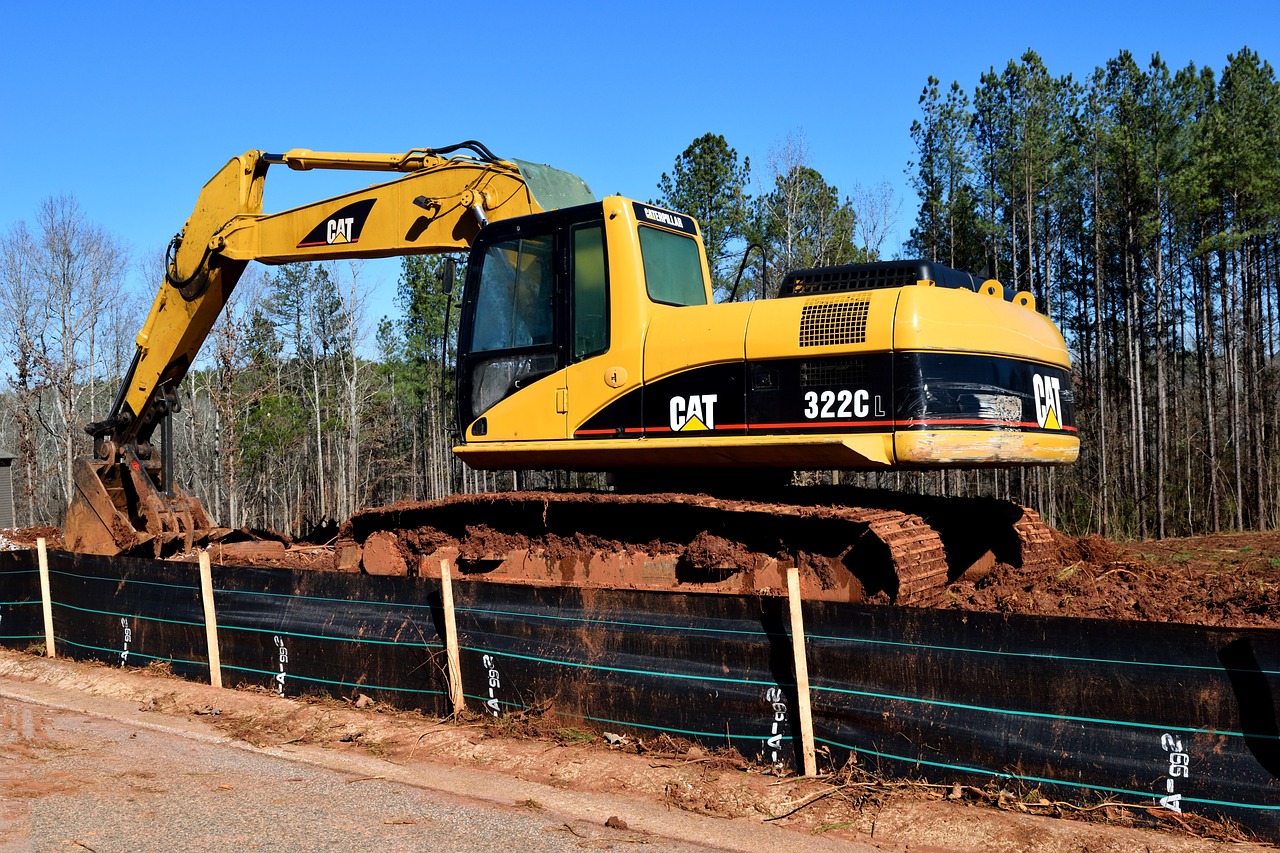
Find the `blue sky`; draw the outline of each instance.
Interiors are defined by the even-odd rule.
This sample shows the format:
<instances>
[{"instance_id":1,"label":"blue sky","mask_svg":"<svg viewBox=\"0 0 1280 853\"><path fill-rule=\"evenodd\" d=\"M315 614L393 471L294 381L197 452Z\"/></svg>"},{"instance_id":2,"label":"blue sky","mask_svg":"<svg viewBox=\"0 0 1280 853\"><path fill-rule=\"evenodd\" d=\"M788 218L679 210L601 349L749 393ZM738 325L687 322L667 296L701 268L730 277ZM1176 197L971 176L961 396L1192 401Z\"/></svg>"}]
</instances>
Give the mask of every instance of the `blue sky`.
<instances>
[{"instance_id":1,"label":"blue sky","mask_svg":"<svg viewBox=\"0 0 1280 853\"><path fill-rule=\"evenodd\" d=\"M660 175L697 135L718 132L753 163L753 178L763 178L768 154L793 133L806 139L810 163L842 191L889 180L904 204L891 245L905 237L915 214L904 170L913 153L908 131L928 74L972 90L982 72L1034 48L1052 73L1084 76L1124 47L1144 63L1157 50L1174 69L1190 62L1222 69L1228 54L1245 45L1280 63L1280 7L1275 2L1002 4L918 3L647 3L569 2L442 4L363 2L295 4L65 2L46 4L0 0L6 42L0 54L0 229L34 216L42 198L73 193L89 219L113 233L139 257L160 251L190 212L200 187L230 156L251 148L393 152L477 138L501 156L549 163L581 175L596 193L651 198ZM274 211L373 180L370 176L325 176L274 169L267 179L266 206ZM391 310L395 266L375 271L375 315ZM155 285L134 274L129 283L150 297Z\"/></svg>"}]
</instances>

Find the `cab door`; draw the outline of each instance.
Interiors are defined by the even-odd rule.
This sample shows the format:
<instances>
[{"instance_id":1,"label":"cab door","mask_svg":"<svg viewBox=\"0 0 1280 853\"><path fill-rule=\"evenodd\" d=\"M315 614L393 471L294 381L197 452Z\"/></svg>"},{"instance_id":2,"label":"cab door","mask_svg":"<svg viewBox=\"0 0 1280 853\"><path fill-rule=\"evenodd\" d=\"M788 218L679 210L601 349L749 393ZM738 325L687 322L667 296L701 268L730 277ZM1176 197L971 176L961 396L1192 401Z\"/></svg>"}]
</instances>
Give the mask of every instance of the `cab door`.
<instances>
[{"instance_id":1,"label":"cab door","mask_svg":"<svg viewBox=\"0 0 1280 853\"><path fill-rule=\"evenodd\" d=\"M567 228L564 235L567 249L567 347L568 365L566 373L568 426L570 437L577 439L613 438L625 433L626 426L635 425L608 405L626 392L628 373L625 363L619 362L612 338L612 311L605 221L599 219L574 223Z\"/></svg>"},{"instance_id":2,"label":"cab door","mask_svg":"<svg viewBox=\"0 0 1280 853\"><path fill-rule=\"evenodd\" d=\"M514 226L477 243L470 260L460 328L458 392L459 421L466 441L560 440L566 437L564 316L562 290L563 255L554 227L539 229Z\"/></svg>"}]
</instances>

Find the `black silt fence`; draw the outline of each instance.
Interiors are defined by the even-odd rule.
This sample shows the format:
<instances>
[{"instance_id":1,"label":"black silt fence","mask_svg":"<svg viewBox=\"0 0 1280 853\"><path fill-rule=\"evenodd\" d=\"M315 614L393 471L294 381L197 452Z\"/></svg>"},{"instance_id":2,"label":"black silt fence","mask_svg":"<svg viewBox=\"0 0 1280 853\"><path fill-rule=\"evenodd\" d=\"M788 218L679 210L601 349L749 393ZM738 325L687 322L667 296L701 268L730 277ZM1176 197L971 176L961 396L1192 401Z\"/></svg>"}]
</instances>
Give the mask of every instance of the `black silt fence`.
<instances>
[{"instance_id":1,"label":"black silt fence","mask_svg":"<svg viewBox=\"0 0 1280 853\"><path fill-rule=\"evenodd\" d=\"M1212 629L1181 625L1036 617L809 602L803 607L816 739L831 766L839 766L851 756L889 775L977 785L996 780L1040 789L1052 797L1086 803L1105 797L1132 804L1233 819L1272 841L1280 841L1280 741L1276 699L1280 686L1280 631ZM666 733L788 766L797 766L798 724L786 600L781 598L551 588L466 581L454 583L464 693L471 708L496 716L546 701L566 722L646 737ZM436 580L214 567L214 592L224 684L265 686L286 695L366 693L392 706L448 714L440 585ZM206 681L208 671L198 569L192 565L49 553L57 654L131 666L164 660L180 675ZM44 639L34 553L0 554L0 643L22 648Z\"/></svg>"},{"instance_id":2,"label":"black silt fence","mask_svg":"<svg viewBox=\"0 0 1280 853\"><path fill-rule=\"evenodd\" d=\"M0 644L13 648L26 648L36 642L40 642L42 654L44 637L41 590L36 565L35 552L22 550L18 551L0 551Z\"/></svg>"}]
</instances>

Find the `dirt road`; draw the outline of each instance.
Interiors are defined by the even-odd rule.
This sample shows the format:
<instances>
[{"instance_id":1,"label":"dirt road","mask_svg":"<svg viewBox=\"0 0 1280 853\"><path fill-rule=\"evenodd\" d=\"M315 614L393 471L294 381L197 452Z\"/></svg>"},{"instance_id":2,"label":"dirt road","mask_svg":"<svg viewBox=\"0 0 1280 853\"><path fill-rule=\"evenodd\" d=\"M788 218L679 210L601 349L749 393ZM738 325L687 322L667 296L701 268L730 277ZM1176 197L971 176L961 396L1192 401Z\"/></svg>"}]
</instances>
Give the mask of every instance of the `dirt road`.
<instances>
[{"instance_id":1,"label":"dirt road","mask_svg":"<svg viewBox=\"0 0 1280 853\"><path fill-rule=\"evenodd\" d=\"M375 849L391 851L425 850L478 851L500 850L571 851L581 838L604 841L641 838L656 850L686 849L684 845L538 809L517 810L390 781L272 757L258 751L237 749L169 727L144 728L115 716L91 716L4 698L0 703L5 720L6 758L0 766L0 786L5 792L0 828L3 849L60 850L69 849L151 851L280 850L338 851Z\"/></svg>"},{"instance_id":2,"label":"dirt road","mask_svg":"<svg viewBox=\"0 0 1280 853\"><path fill-rule=\"evenodd\" d=\"M194 715L157 714L154 696L139 702L84 694L39 683L0 679L0 851L48 850L137 851L307 850L312 851L577 851L643 844L647 850L747 850L762 831L758 824L730 827L617 797L565 794L549 787L465 769L382 761L363 750L329 750L288 743L260 748L218 732L216 707ZM765 826L765 836L780 836L783 850L792 842L814 849L808 841ZM53 670L61 676L76 668L63 665ZM223 693L209 698L242 698Z\"/></svg>"}]
</instances>

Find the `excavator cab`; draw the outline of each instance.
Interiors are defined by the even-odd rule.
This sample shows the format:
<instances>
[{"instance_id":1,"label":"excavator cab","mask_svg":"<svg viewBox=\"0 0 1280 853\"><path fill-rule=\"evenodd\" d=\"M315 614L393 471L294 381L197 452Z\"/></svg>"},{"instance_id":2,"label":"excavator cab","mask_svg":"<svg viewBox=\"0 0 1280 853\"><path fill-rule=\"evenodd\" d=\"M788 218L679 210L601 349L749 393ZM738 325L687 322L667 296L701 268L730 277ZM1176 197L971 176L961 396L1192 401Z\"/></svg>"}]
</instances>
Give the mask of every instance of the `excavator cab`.
<instances>
[{"instance_id":1,"label":"excavator cab","mask_svg":"<svg viewBox=\"0 0 1280 853\"><path fill-rule=\"evenodd\" d=\"M466 443L455 450L477 467L504 467L509 460L525 467L589 468L602 462L579 455L573 440L641 435L645 332L656 315L707 305L711 302L710 275L693 218L615 196L603 201L491 224L478 233L469 258L461 309L457 382L458 428ZM608 423L581 428L593 416L624 399L623 411L613 411Z\"/></svg>"},{"instance_id":2,"label":"excavator cab","mask_svg":"<svg viewBox=\"0 0 1280 853\"><path fill-rule=\"evenodd\" d=\"M549 398L551 406L534 406L521 415L521 438L565 439L566 435L567 369L608 352L611 344L610 281L604 210L600 202L490 225L481 231L470 255L461 309L457 382L458 425L476 440L490 436L486 413L500 402L550 376L559 393Z\"/></svg>"}]
</instances>

